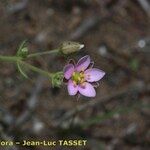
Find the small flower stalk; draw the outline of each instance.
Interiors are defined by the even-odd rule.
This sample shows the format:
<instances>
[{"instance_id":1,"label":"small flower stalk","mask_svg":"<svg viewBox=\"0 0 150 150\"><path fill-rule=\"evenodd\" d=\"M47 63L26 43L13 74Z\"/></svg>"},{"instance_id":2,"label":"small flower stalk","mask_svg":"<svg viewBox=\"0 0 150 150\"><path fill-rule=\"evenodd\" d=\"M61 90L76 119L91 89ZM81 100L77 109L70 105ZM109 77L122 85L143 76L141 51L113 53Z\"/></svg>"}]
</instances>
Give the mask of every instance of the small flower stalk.
<instances>
[{"instance_id":1,"label":"small flower stalk","mask_svg":"<svg viewBox=\"0 0 150 150\"><path fill-rule=\"evenodd\" d=\"M87 97L94 97L96 96L96 92L93 84L96 82L97 82L103 78L105 74L105 72L99 69L95 68L93 68L93 64L94 64L91 60L89 55L87 55L83 57L76 63L78 64L71 63L67 64L64 68L64 77L67 81L67 87L69 95L73 96L79 93L80 94Z\"/></svg>"}]
</instances>

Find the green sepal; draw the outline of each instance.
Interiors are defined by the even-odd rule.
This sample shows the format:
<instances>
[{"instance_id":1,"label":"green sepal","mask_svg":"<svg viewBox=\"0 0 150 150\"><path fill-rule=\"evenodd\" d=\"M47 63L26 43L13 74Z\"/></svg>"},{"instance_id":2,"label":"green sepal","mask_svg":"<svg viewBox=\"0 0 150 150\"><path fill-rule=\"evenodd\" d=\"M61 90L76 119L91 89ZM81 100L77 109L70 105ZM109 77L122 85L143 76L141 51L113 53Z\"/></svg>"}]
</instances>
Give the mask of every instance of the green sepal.
<instances>
[{"instance_id":1,"label":"green sepal","mask_svg":"<svg viewBox=\"0 0 150 150\"><path fill-rule=\"evenodd\" d=\"M18 56L24 59L25 58L28 56L28 49L25 44L26 44L26 40L24 40L20 45L18 51L17 52L17 56Z\"/></svg>"},{"instance_id":2,"label":"green sepal","mask_svg":"<svg viewBox=\"0 0 150 150\"><path fill-rule=\"evenodd\" d=\"M23 70L21 65L19 61L17 61L17 66L18 70L24 78L28 79L29 78Z\"/></svg>"}]
</instances>

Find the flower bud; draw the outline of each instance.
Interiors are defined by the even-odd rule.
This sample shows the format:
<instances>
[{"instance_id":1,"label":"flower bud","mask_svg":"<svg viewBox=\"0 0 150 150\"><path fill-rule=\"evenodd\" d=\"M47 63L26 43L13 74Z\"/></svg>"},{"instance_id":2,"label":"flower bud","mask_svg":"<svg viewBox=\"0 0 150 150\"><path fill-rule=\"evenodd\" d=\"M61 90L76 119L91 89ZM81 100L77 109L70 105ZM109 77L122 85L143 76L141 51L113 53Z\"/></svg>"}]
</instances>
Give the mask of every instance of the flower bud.
<instances>
[{"instance_id":1,"label":"flower bud","mask_svg":"<svg viewBox=\"0 0 150 150\"><path fill-rule=\"evenodd\" d=\"M55 87L60 87L62 83L63 78L63 74L60 72L53 74L52 79L52 86Z\"/></svg>"},{"instance_id":2,"label":"flower bud","mask_svg":"<svg viewBox=\"0 0 150 150\"><path fill-rule=\"evenodd\" d=\"M70 53L78 52L80 49L84 47L84 45L79 43L70 41L65 41L67 42L63 42L60 47L60 51L64 54L72 54Z\"/></svg>"},{"instance_id":3,"label":"flower bud","mask_svg":"<svg viewBox=\"0 0 150 150\"><path fill-rule=\"evenodd\" d=\"M21 58L26 58L28 54L28 49L29 48L25 47L23 48L18 52L18 56L23 57Z\"/></svg>"},{"instance_id":4,"label":"flower bud","mask_svg":"<svg viewBox=\"0 0 150 150\"><path fill-rule=\"evenodd\" d=\"M17 56L21 57L22 58L26 58L28 54L29 50L28 49L26 45L25 47L26 41L23 41L19 47L18 51L17 52Z\"/></svg>"}]
</instances>

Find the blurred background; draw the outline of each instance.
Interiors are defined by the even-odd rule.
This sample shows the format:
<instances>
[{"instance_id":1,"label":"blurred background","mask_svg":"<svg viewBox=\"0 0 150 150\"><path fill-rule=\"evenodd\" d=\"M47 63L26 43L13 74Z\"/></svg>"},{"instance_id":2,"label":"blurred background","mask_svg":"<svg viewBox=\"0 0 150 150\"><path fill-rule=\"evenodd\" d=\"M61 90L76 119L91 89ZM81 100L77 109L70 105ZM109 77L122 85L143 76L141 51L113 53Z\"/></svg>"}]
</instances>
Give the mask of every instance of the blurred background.
<instances>
[{"instance_id":1,"label":"blurred background","mask_svg":"<svg viewBox=\"0 0 150 150\"><path fill-rule=\"evenodd\" d=\"M82 139L88 140L86 147L44 147L40 146L34 147L23 147L19 146L7 147L0 147L0 149L28 150L29 149L42 150L46 149L63 150L73 149L90 150L148 150L150 147L150 132L149 127L150 123L149 98L150 100L149 91L150 71L149 67L150 61L149 55L150 45L150 4L149 0L52 0L0 0L0 55L15 55L19 45L23 40L27 39L30 53L50 50L57 47L62 42L67 40L76 41L85 44L85 47L79 54L66 57L60 56L45 56L29 61L31 64L49 71L61 71L63 67L70 58L78 59L87 54L91 56L95 63L95 67L102 69L106 72L105 77L100 81L100 85L97 89L97 96L92 99L82 97L77 101L75 97L70 97L67 92L65 85L60 88L52 88L51 84L49 80L31 72L28 72L29 80L22 77L14 65L9 63L0 62L0 140L22 141L23 139L32 140Z\"/></svg>"}]
</instances>

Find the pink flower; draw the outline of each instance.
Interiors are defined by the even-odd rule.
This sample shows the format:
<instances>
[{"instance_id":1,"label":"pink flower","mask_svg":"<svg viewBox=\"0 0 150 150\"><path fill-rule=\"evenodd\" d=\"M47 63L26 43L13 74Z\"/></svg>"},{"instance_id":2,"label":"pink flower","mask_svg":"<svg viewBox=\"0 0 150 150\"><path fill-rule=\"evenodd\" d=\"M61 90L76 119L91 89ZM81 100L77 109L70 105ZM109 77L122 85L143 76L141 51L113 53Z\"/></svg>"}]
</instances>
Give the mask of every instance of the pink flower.
<instances>
[{"instance_id":1,"label":"pink flower","mask_svg":"<svg viewBox=\"0 0 150 150\"><path fill-rule=\"evenodd\" d=\"M96 92L94 86L91 84L98 81L103 78L103 77L105 74L105 72L99 69L90 67L91 61L90 56L86 55L79 60L77 64L70 63L64 67L64 76L67 81L67 87L69 95L71 95L72 96L77 94L78 92L83 95L87 97L94 97L96 96Z\"/></svg>"}]
</instances>

